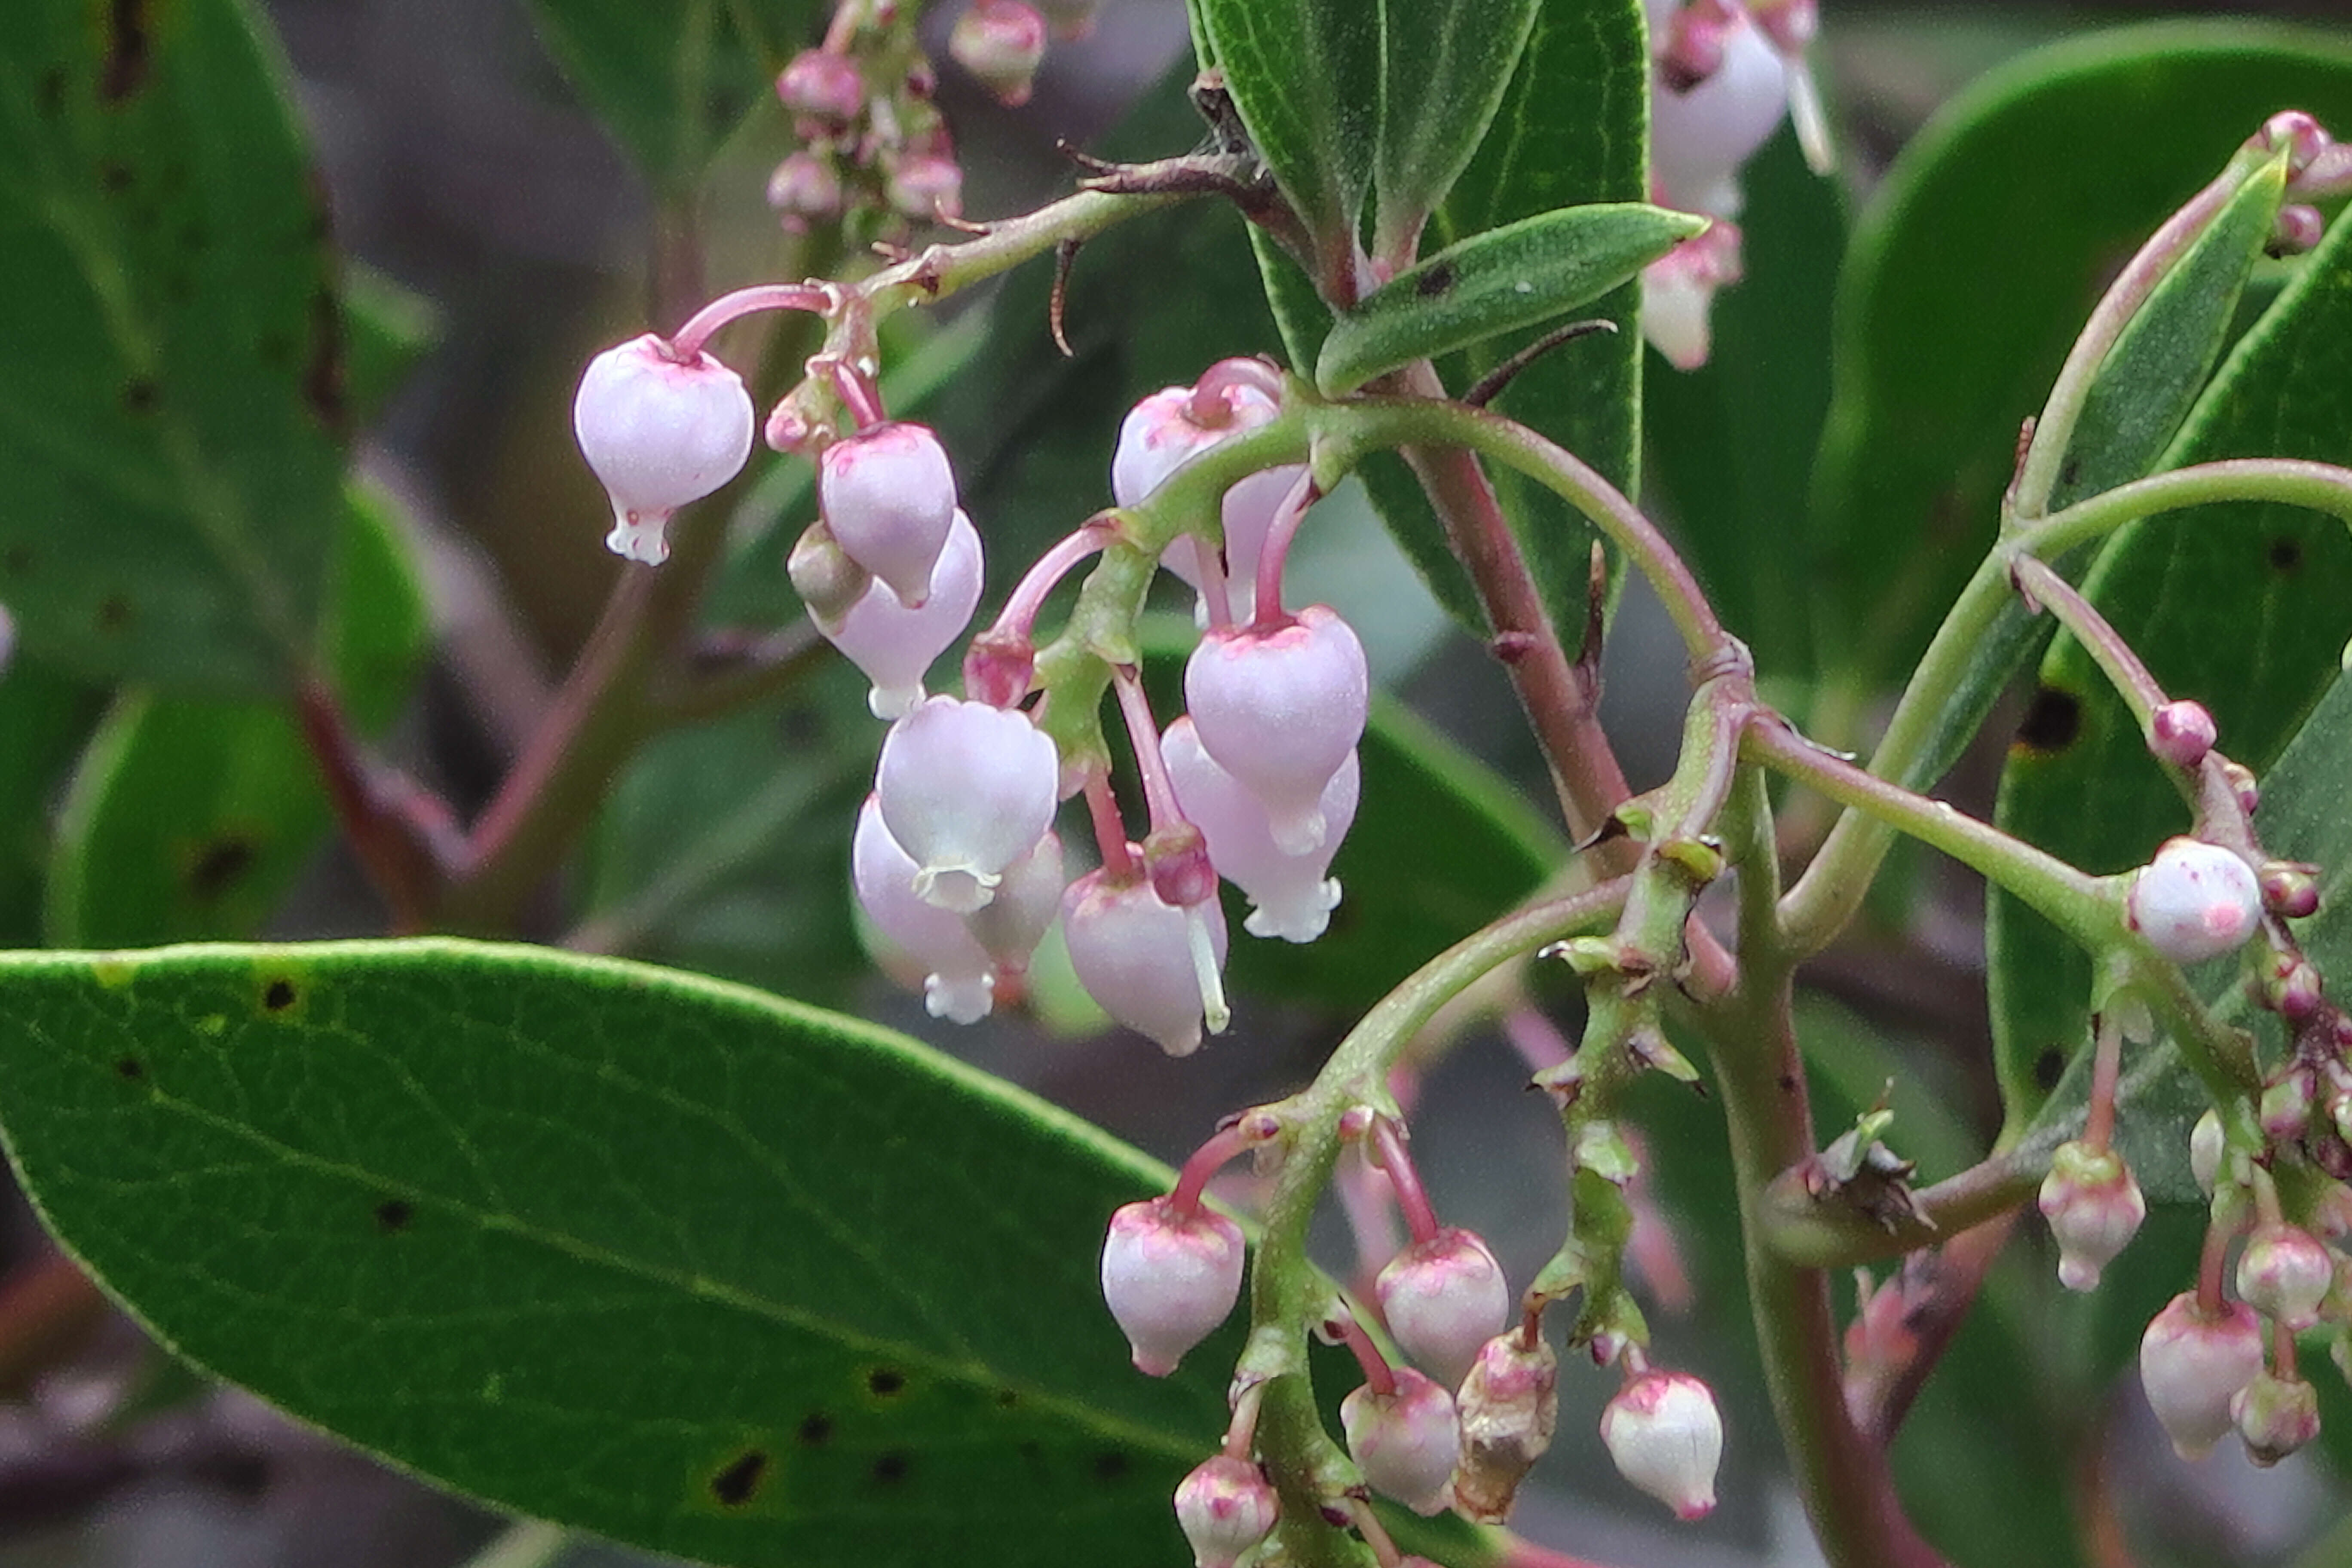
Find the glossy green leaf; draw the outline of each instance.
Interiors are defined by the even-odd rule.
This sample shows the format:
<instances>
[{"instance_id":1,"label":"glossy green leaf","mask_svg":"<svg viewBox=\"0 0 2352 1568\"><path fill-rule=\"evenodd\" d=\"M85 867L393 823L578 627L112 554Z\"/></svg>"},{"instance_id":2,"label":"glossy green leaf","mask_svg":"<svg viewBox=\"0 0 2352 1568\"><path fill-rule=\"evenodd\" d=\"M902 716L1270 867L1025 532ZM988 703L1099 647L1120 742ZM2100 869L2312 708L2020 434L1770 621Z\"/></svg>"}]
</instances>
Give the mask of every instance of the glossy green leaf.
<instances>
[{"instance_id":1,"label":"glossy green leaf","mask_svg":"<svg viewBox=\"0 0 2352 1568\"><path fill-rule=\"evenodd\" d=\"M1435 5L1422 0L1381 0L1381 56L1378 141L1372 175L1376 198L1375 255L1392 255L1411 240L1471 159L1492 122L1541 7L1539 0L1462 0Z\"/></svg>"},{"instance_id":2,"label":"glossy green leaf","mask_svg":"<svg viewBox=\"0 0 2352 1568\"><path fill-rule=\"evenodd\" d=\"M1835 273L1848 227L1840 185L1812 174L1786 127L1741 174L1748 200L1741 215L1743 279L1716 297L1711 314L1713 354L1697 371L1676 371L1654 356L1644 384L1643 407L1651 477L1666 500L1675 538L1727 626L1746 641L1767 676L1799 676L1811 669L1809 563L1802 550L1813 463L1829 403L1829 345Z\"/></svg>"},{"instance_id":3,"label":"glossy green leaf","mask_svg":"<svg viewBox=\"0 0 2352 1568\"><path fill-rule=\"evenodd\" d=\"M793 54L815 42L828 9L816 0L530 0L530 11L550 49L587 101L660 192L674 197L692 191L728 132L771 91L773 79Z\"/></svg>"},{"instance_id":4,"label":"glossy green leaf","mask_svg":"<svg viewBox=\"0 0 2352 1568\"><path fill-rule=\"evenodd\" d=\"M1489 132L1430 224L1430 241L1443 246L1554 209L1591 203L1640 202L1647 196L1648 58L1641 0L1549 0L1540 10ZM1550 353L1518 374L1492 406L1567 447L1629 495L1638 489L1642 350L1636 316L1639 290L1631 284L1604 297L1583 313L1614 322L1617 333L1583 338ZM1574 648L1584 626L1591 530L1573 509L1515 472L1492 471L1490 477L1561 635ZM1464 572L1453 559L1425 500L1401 461L1381 458L1366 467L1365 480L1381 514L1441 603L1476 637L1489 631ZM1460 392L1524 343L1504 337L1475 347L1440 365L1447 385Z\"/></svg>"},{"instance_id":5,"label":"glossy green leaf","mask_svg":"<svg viewBox=\"0 0 2352 1568\"><path fill-rule=\"evenodd\" d=\"M246 692L284 689L309 654L330 565L345 411L341 318L320 197L273 53L239 0L94 8L81 0L22 0L0 33L0 589L30 650L83 674Z\"/></svg>"},{"instance_id":6,"label":"glossy green leaf","mask_svg":"<svg viewBox=\"0 0 2352 1568\"><path fill-rule=\"evenodd\" d=\"M1420 360L1448 354L1501 335L1545 325L1633 279L1640 269L1708 226L1706 219L1638 203L1588 205L1554 210L1472 236L1400 274L1339 316L1322 343L1315 374L1326 396L1341 396L1378 375Z\"/></svg>"},{"instance_id":7,"label":"glossy green leaf","mask_svg":"<svg viewBox=\"0 0 2352 1568\"><path fill-rule=\"evenodd\" d=\"M1108 1212L1167 1179L1164 1171L1065 1114L880 1028L694 976L537 950L440 942L8 957L0 967L11 1028L0 1039L0 1121L25 1188L70 1249L180 1354L425 1476L499 1504L652 1550L743 1568L1182 1561L1167 1495L1223 1429L1232 1331L1165 1381L1138 1375L1099 1301L1096 1258Z\"/></svg>"},{"instance_id":8,"label":"glossy green leaf","mask_svg":"<svg viewBox=\"0 0 2352 1568\"><path fill-rule=\"evenodd\" d=\"M52 945L133 945L249 935L263 929L330 832L334 818L315 763L286 703L213 701L131 690L118 698L83 755L62 808L48 878L43 932ZM405 703L428 634L421 589L388 500L356 488L347 492L332 599L320 653L352 723L364 735L382 730Z\"/></svg>"},{"instance_id":9,"label":"glossy green leaf","mask_svg":"<svg viewBox=\"0 0 2352 1568\"><path fill-rule=\"evenodd\" d=\"M2266 768L2338 674L2339 654L2352 633L2352 540L2334 519L2274 506L2231 505L2146 520L2117 533L2099 552L2084 587L2170 692L2205 702L2218 721L2223 751L2258 770ZM1998 818L2003 826L2100 873L2143 863L2164 837L2186 827L2186 809L2147 756L2137 727L2078 645L2062 641L2044 661L2035 703L2004 773ZM2263 455L2352 463L2352 226L2340 224L2241 343L2199 403L2161 467ZM1988 910L1996 1033L2004 1091L2018 1116L2032 1116L2053 1073L2084 1039L2089 964L2037 918L1996 892Z\"/></svg>"},{"instance_id":10,"label":"glossy green leaf","mask_svg":"<svg viewBox=\"0 0 2352 1568\"><path fill-rule=\"evenodd\" d=\"M2099 35L2039 50L1995 72L1948 106L1901 155L1858 232L1840 287L1834 400L1822 449L1812 528L1814 628L1823 665L1872 683L1892 679L1911 661L1993 536L2000 496L2012 470L2019 423L2035 410L2111 271L2282 105L2305 107L2330 123L2352 122L2352 47L2335 35L2235 24L2173 24Z\"/></svg>"},{"instance_id":11,"label":"glossy green leaf","mask_svg":"<svg viewBox=\"0 0 2352 1568\"><path fill-rule=\"evenodd\" d=\"M1202 67L1216 66L1255 150L1309 231L1328 245L1352 247L1358 216L1371 175L1381 66L1381 16L1378 0L1190 0Z\"/></svg>"}]
</instances>

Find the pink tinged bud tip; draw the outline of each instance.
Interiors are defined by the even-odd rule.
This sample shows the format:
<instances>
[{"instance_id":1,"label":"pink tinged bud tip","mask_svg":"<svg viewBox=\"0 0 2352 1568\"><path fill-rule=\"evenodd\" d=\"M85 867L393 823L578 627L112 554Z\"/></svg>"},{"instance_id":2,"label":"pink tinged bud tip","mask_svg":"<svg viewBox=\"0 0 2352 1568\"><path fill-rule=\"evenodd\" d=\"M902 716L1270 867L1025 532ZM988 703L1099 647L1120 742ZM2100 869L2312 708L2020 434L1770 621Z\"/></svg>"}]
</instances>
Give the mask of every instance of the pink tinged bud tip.
<instances>
[{"instance_id":1,"label":"pink tinged bud tip","mask_svg":"<svg viewBox=\"0 0 2352 1568\"><path fill-rule=\"evenodd\" d=\"M921 222L960 217L962 176L960 164L951 154L930 150L902 154L890 163L887 179L887 196L894 210Z\"/></svg>"},{"instance_id":2,"label":"pink tinged bud tip","mask_svg":"<svg viewBox=\"0 0 2352 1568\"><path fill-rule=\"evenodd\" d=\"M905 606L920 608L929 592L931 576L950 533L957 505L954 478L945 452L935 435L923 426L894 422L883 424L830 445L821 457L818 487L820 510L837 543L854 560L888 585Z\"/></svg>"},{"instance_id":3,"label":"pink tinged bud tip","mask_svg":"<svg viewBox=\"0 0 2352 1568\"><path fill-rule=\"evenodd\" d=\"M1265 805L1205 752L1190 717L1180 717L1170 725L1162 739L1162 753L1181 807L1206 837L1209 856L1218 872L1239 887L1254 906L1244 928L1254 936L1305 943L1321 936L1342 896L1339 882L1328 876L1328 867L1355 816L1360 789L1360 767L1352 750L1325 788L1319 805L1327 826L1324 844L1303 855L1286 855L1275 843Z\"/></svg>"},{"instance_id":4,"label":"pink tinged bud tip","mask_svg":"<svg viewBox=\"0 0 2352 1568\"><path fill-rule=\"evenodd\" d=\"M2335 1258L2326 1247L2305 1230L2281 1223L2270 1223L2256 1227L2240 1258L2236 1277L2239 1293L2249 1306L2296 1333L2317 1324L2320 1308L2335 1279Z\"/></svg>"},{"instance_id":5,"label":"pink tinged bud tip","mask_svg":"<svg viewBox=\"0 0 2352 1568\"><path fill-rule=\"evenodd\" d=\"M1195 1568L1231 1568L1269 1535L1280 1512L1277 1497L1257 1463L1233 1455L1218 1455L1202 1463L1187 1476L1174 1493L1174 1512L1194 1554Z\"/></svg>"},{"instance_id":6,"label":"pink tinged bud tip","mask_svg":"<svg viewBox=\"0 0 2352 1568\"><path fill-rule=\"evenodd\" d=\"M1339 1415L1350 1454L1372 1489L1424 1516L1434 1515L1449 1506L1453 1477L1459 1458L1459 1426L1454 1403L1446 1389L1415 1369L1395 1368L1395 1392L1378 1394L1369 1384L1359 1386L1343 1399Z\"/></svg>"},{"instance_id":7,"label":"pink tinged bud tip","mask_svg":"<svg viewBox=\"0 0 2352 1568\"><path fill-rule=\"evenodd\" d=\"M1039 11L1019 0L974 0L959 17L950 34L949 54L1004 105L1018 108L1028 100L1046 45L1046 22Z\"/></svg>"},{"instance_id":8,"label":"pink tinged bud tip","mask_svg":"<svg viewBox=\"0 0 2352 1568\"><path fill-rule=\"evenodd\" d=\"M992 956L957 915L923 900L913 889L919 868L887 830L875 797L869 795L860 811L853 838L853 882L859 903L881 939L907 956L910 972L919 973L929 1013L961 1024L972 1024L988 1016L993 1005Z\"/></svg>"},{"instance_id":9,"label":"pink tinged bud tip","mask_svg":"<svg viewBox=\"0 0 2352 1568\"><path fill-rule=\"evenodd\" d=\"M2235 1426L2231 1407L2237 1394L2261 1373L2264 1365L2262 1330L2254 1311L2241 1302L2224 1302L2218 1316L2204 1313L2192 1291L2179 1295L2152 1319L2143 1335L2139 1354L2140 1378L2149 1404L2179 1456L2186 1460L2202 1459Z\"/></svg>"},{"instance_id":10,"label":"pink tinged bud tip","mask_svg":"<svg viewBox=\"0 0 2352 1568\"><path fill-rule=\"evenodd\" d=\"M1328 606L1313 605L1289 624L1269 633L1249 628L1212 629L1188 660L1185 680L1188 710L1203 748L1265 808L1275 846L1286 855L1306 855L1322 847L1332 835L1321 804L1322 795L1363 735L1369 703L1369 676L1363 649L1352 629Z\"/></svg>"},{"instance_id":11,"label":"pink tinged bud tip","mask_svg":"<svg viewBox=\"0 0 2352 1568\"><path fill-rule=\"evenodd\" d=\"M1223 914L1213 900L1184 910L1165 903L1148 879L1120 883L1098 869L1073 881L1062 899L1062 921L1072 966L1083 988L1114 1020L1152 1039L1171 1056L1187 1056L1200 1046L1205 1023L1212 1032L1222 1032L1227 1018L1220 975L1228 942Z\"/></svg>"},{"instance_id":12,"label":"pink tinged bud tip","mask_svg":"<svg viewBox=\"0 0 2352 1568\"><path fill-rule=\"evenodd\" d=\"M2095 1150L2077 1140L2060 1146L2040 1191L2039 1205L2061 1250L2057 1275L2064 1288L2080 1292L2095 1289L2104 1269L2133 1237L2147 1215L2145 1199L2123 1160L2110 1150Z\"/></svg>"},{"instance_id":13,"label":"pink tinged bud tip","mask_svg":"<svg viewBox=\"0 0 2352 1568\"><path fill-rule=\"evenodd\" d=\"M1005 870L1035 846L1050 826L1058 798L1059 763L1055 745L1021 712L941 696L928 698L893 725L881 748L876 790L882 821L918 866L913 889L924 901L958 914L969 914L989 904Z\"/></svg>"},{"instance_id":14,"label":"pink tinged bud tip","mask_svg":"<svg viewBox=\"0 0 2352 1568\"><path fill-rule=\"evenodd\" d=\"M2307 1381L2261 1371L2231 1399L2233 1419L2250 1460L2260 1468L2273 1466L2316 1437L2321 1427L2315 1391Z\"/></svg>"},{"instance_id":15,"label":"pink tinged bud tip","mask_svg":"<svg viewBox=\"0 0 2352 1568\"><path fill-rule=\"evenodd\" d=\"M779 75L775 86L780 100L789 111L837 128L857 118L865 104L865 86L856 64L845 56L823 49L809 49L795 57Z\"/></svg>"},{"instance_id":16,"label":"pink tinged bud tip","mask_svg":"<svg viewBox=\"0 0 2352 1568\"><path fill-rule=\"evenodd\" d=\"M1610 1401L1601 1416L1601 1436L1622 1475L1631 1483L1666 1504L1684 1521L1705 1518L1716 1506L1715 1479L1723 1444L1723 1426L1713 1395L1705 1384L1690 1374L1653 1370L1637 1375Z\"/></svg>"},{"instance_id":17,"label":"pink tinged bud tip","mask_svg":"<svg viewBox=\"0 0 2352 1568\"><path fill-rule=\"evenodd\" d=\"M1738 218L1742 204L1738 172L1775 132L1788 105L1788 69L1781 58L1745 14L1735 12L1720 37L1719 68L1684 92L1675 90L1671 79L1652 99L1652 175L1664 205L1718 218Z\"/></svg>"},{"instance_id":18,"label":"pink tinged bud tip","mask_svg":"<svg viewBox=\"0 0 2352 1568\"><path fill-rule=\"evenodd\" d=\"M1411 1245L1389 1261L1377 1277L1376 1293L1391 1335L1411 1358L1449 1388L1460 1386L1486 1342L1504 1329L1510 1318L1514 1300L1502 1268L1481 1239L1467 1229L1446 1226L1427 1241Z\"/></svg>"},{"instance_id":19,"label":"pink tinged bud tip","mask_svg":"<svg viewBox=\"0 0 2352 1568\"><path fill-rule=\"evenodd\" d=\"M868 706L876 717L891 721L908 714L925 696L922 680L930 665L963 633L977 605L982 586L983 564L981 539L968 517L958 508L948 538L931 574L925 601L910 609L877 577L836 623L816 622L820 632L866 675L872 684Z\"/></svg>"},{"instance_id":20,"label":"pink tinged bud tip","mask_svg":"<svg viewBox=\"0 0 2352 1568\"><path fill-rule=\"evenodd\" d=\"M1231 1313L1239 1295L1245 1253L1243 1236L1235 1222L1204 1208L1184 1214L1165 1197L1126 1205L1112 1215L1102 1257L1101 1278L1106 1302L1131 1347L1133 1365L1150 1376L1166 1376Z\"/></svg>"},{"instance_id":21,"label":"pink tinged bud tip","mask_svg":"<svg viewBox=\"0 0 2352 1568\"><path fill-rule=\"evenodd\" d=\"M766 190L767 205L789 224L830 220L840 216L844 206L844 189L838 172L830 157L804 150L791 153L780 162L771 175Z\"/></svg>"},{"instance_id":22,"label":"pink tinged bud tip","mask_svg":"<svg viewBox=\"0 0 2352 1568\"><path fill-rule=\"evenodd\" d=\"M706 352L680 362L658 337L650 333L595 355L584 373L575 398L574 428L583 454L609 495L615 516L607 548L626 559L656 565L667 558L667 522L677 509L711 493L740 472L750 452L753 418L749 395L737 374Z\"/></svg>"},{"instance_id":23,"label":"pink tinged bud tip","mask_svg":"<svg viewBox=\"0 0 2352 1568\"><path fill-rule=\"evenodd\" d=\"M2236 951L2255 932L2262 913L2263 897L2256 875L2242 858L2222 847L2178 837L2163 845L2151 863L2137 872L2126 898L2126 922L2141 934L2160 955L2178 963L2198 963Z\"/></svg>"},{"instance_id":24,"label":"pink tinged bud tip","mask_svg":"<svg viewBox=\"0 0 2352 1568\"><path fill-rule=\"evenodd\" d=\"M2218 740L2218 728L2209 710L2198 702L2183 700L2166 702L2152 710L2149 724L2149 746L2158 758L2184 769L2198 768Z\"/></svg>"}]
</instances>

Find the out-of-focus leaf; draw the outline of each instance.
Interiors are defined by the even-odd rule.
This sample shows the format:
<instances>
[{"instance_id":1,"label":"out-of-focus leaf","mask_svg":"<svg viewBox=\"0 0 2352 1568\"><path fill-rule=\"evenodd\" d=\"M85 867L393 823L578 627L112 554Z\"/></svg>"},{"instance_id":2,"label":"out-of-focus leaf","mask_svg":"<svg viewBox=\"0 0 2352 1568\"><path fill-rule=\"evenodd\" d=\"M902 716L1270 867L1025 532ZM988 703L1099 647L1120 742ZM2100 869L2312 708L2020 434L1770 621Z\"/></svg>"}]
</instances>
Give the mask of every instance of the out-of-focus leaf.
<instances>
[{"instance_id":1,"label":"out-of-focus leaf","mask_svg":"<svg viewBox=\"0 0 2352 1568\"><path fill-rule=\"evenodd\" d=\"M1381 8L1377 0L1190 0L1201 65L1217 67L1254 145L1293 207L1316 235L1351 237L1372 171L1381 68Z\"/></svg>"},{"instance_id":2,"label":"out-of-focus leaf","mask_svg":"<svg viewBox=\"0 0 2352 1568\"><path fill-rule=\"evenodd\" d=\"M296 721L284 704L214 701L134 691L119 696L83 756L65 801L48 877L44 934L54 945L133 945L248 935L261 930L332 826L332 811ZM425 646L427 626L421 591L388 500L355 487L346 493L333 595L320 655L353 725L366 734L389 724L405 700Z\"/></svg>"},{"instance_id":3,"label":"out-of-focus leaf","mask_svg":"<svg viewBox=\"0 0 2352 1568\"><path fill-rule=\"evenodd\" d=\"M19 658L0 677L0 947L31 947L40 942L42 898L51 851L53 808L62 784L102 710L103 694L32 658Z\"/></svg>"},{"instance_id":4,"label":"out-of-focus leaf","mask_svg":"<svg viewBox=\"0 0 2352 1568\"><path fill-rule=\"evenodd\" d=\"M692 191L726 133L770 92L772 79L793 55L814 42L827 8L815 0L530 0L530 9L546 44L590 104L660 193L675 197Z\"/></svg>"},{"instance_id":5,"label":"out-of-focus leaf","mask_svg":"<svg viewBox=\"0 0 2352 1568\"><path fill-rule=\"evenodd\" d=\"M650 1550L745 1568L1181 1561L1168 1494L1225 1426L1224 1389L1239 1331L1228 1329L1167 1380L1139 1376L1100 1300L1097 1258L1108 1214L1166 1181L1167 1172L1067 1115L879 1028L699 977L534 949L436 942L10 957L1 963L0 1117L20 1179L63 1242L179 1354L448 1487Z\"/></svg>"},{"instance_id":6,"label":"out-of-focus leaf","mask_svg":"<svg viewBox=\"0 0 2352 1568\"><path fill-rule=\"evenodd\" d=\"M80 0L22 0L0 31L0 596L15 613L27 649L80 674L247 693L286 689L309 657L329 571L346 408L341 316L319 191L271 50L246 5L228 0L93 7Z\"/></svg>"},{"instance_id":7,"label":"out-of-focus leaf","mask_svg":"<svg viewBox=\"0 0 2352 1568\"><path fill-rule=\"evenodd\" d=\"M1402 273L1339 315L1320 349L1315 376L1326 396L1344 395L1374 377L1419 360L1454 353L1499 335L1548 323L1631 280L1641 268L1707 226L1704 218L1636 203L1587 205L1548 212L1470 237Z\"/></svg>"},{"instance_id":8,"label":"out-of-focus leaf","mask_svg":"<svg viewBox=\"0 0 2352 1568\"><path fill-rule=\"evenodd\" d=\"M363 425L373 421L398 391L403 381L441 336L442 321L433 302L377 270L354 262L346 264L343 286L349 330L347 378L354 420Z\"/></svg>"},{"instance_id":9,"label":"out-of-focus leaf","mask_svg":"<svg viewBox=\"0 0 2352 1568\"><path fill-rule=\"evenodd\" d=\"M1841 188L1807 169L1792 132L1784 128L1741 174L1748 199L1741 215L1743 278L1713 301L1711 358L1696 372L1677 372L1653 359L1644 385L1643 410L1650 474L1668 500L1677 541L1727 626L1748 642L1761 673L1799 677L1811 670L1809 563L1803 547L1813 460L1829 403L1829 342L1836 270L1848 230Z\"/></svg>"},{"instance_id":10,"label":"out-of-focus leaf","mask_svg":"<svg viewBox=\"0 0 2352 1568\"><path fill-rule=\"evenodd\" d=\"M1904 153L1858 231L1840 286L1834 399L1822 452L1809 575L1821 665L1871 684L1892 679L1911 662L1993 536L2000 496L2011 472L2020 422L2035 410L2110 272L2281 106L2305 107L2332 124L2352 122L2352 47L2334 35L2235 24L2167 24L2074 40L2031 54L1997 71L1948 106Z\"/></svg>"},{"instance_id":11,"label":"out-of-focus leaf","mask_svg":"<svg viewBox=\"0 0 2352 1568\"><path fill-rule=\"evenodd\" d=\"M1376 200L1375 254L1385 255L1416 231L1462 172L1488 131L1538 13L1540 0L1464 0L1434 5L1421 0L1381 0L1381 57L1379 133L1373 172Z\"/></svg>"},{"instance_id":12,"label":"out-of-focus leaf","mask_svg":"<svg viewBox=\"0 0 2352 1568\"><path fill-rule=\"evenodd\" d=\"M2236 504L2149 519L2118 532L2099 552L2084 588L2170 693L2205 702L2218 720L2223 750L2259 771L2268 766L2337 676L2340 652L2352 634L2352 542L2335 520L2285 508ZM2138 728L2080 647L2063 640L2044 662L2033 708L2003 775L1998 821L2091 871L2113 872L2146 861L2163 837L2186 826L2185 808L2147 753ZM2259 454L2352 463L2352 226L2339 226L2233 353L2198 405L2160 467ZM2089 963L2043 922L1995 890L1988 911L1996 1034L2003 1089L2019 1119L2032 1117L2053 1076L2087 1038ZM2194 1116L2196 1086L2181 1085L2179 1108ZM2261 824L2267 836L2277 805L2269 802Z\"/></svg>"}]
</instances>

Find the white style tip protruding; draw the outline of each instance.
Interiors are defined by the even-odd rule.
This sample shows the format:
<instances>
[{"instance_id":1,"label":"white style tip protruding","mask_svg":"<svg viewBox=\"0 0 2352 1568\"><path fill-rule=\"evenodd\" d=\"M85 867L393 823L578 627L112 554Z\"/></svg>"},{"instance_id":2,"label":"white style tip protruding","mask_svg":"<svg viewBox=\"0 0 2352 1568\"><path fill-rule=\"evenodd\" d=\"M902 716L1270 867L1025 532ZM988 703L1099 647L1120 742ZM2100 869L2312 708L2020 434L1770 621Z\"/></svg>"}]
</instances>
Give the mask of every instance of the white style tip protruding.
<instances>
[{"instance_id":1,"label":"white style tip protruding","mask_svg":"<svg viewBox=\"0 0 2352 1568\"><path fill-rule=\"evenodd\" d=\"M615 516L606 546L625 558L656 565L667 558L666 526L677 510L712 492L740 471L750 453L753 426L752 405L739 375L706 352L683 360L659 337L647 334L598 353L586 367L575 396L573 423L582 453L607 492Z\"/></svg>"}]
</instances>

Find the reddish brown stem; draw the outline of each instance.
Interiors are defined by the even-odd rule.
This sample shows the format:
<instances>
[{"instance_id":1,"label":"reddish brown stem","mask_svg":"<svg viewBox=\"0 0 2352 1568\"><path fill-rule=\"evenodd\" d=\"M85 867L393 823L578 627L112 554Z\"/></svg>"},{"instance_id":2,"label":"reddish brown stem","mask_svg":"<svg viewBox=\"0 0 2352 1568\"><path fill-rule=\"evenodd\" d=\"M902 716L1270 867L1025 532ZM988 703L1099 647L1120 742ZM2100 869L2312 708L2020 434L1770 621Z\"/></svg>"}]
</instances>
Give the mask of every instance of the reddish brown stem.
<instances>
[{"instance_id":1,"label":"reddish brown stem","mask_svg":"<svg viewBox=\"0 0 2352 1568\"><path fill-rule=\"evenodd\" d=\"M381 767L367 755L332 692L320 681L308 681L296 692L295 710L299 729L347 840L387 907L395 934L423 931L440 890L460 852L447 808L416 784Z\"/></svg>"}]
</instances>

